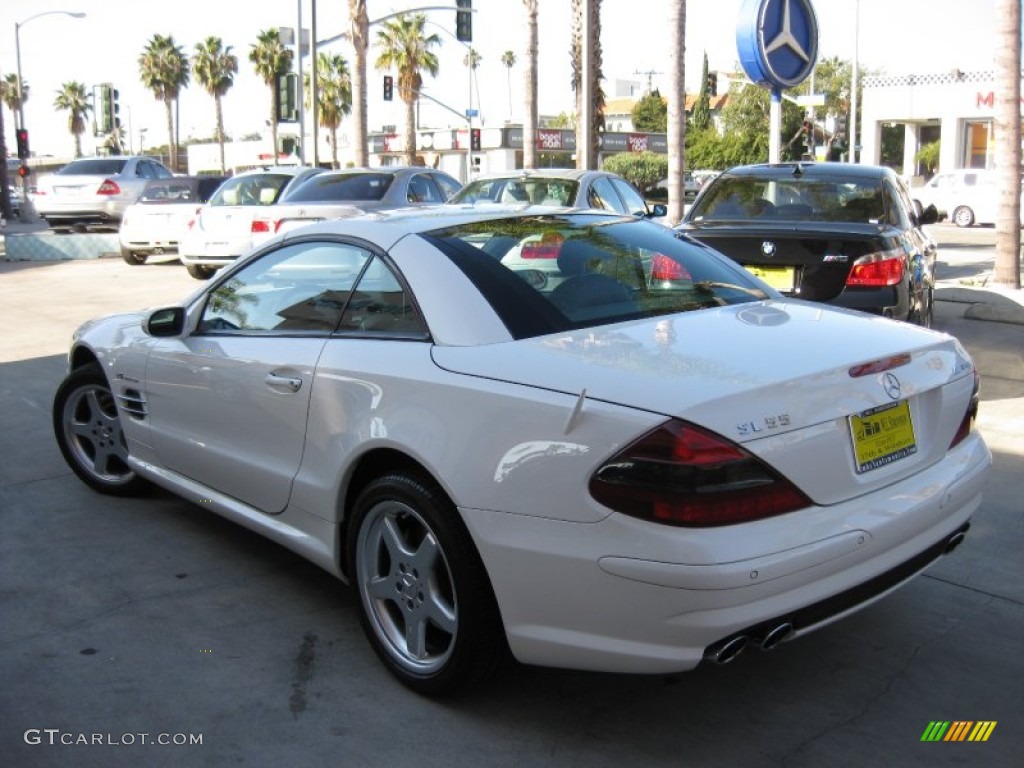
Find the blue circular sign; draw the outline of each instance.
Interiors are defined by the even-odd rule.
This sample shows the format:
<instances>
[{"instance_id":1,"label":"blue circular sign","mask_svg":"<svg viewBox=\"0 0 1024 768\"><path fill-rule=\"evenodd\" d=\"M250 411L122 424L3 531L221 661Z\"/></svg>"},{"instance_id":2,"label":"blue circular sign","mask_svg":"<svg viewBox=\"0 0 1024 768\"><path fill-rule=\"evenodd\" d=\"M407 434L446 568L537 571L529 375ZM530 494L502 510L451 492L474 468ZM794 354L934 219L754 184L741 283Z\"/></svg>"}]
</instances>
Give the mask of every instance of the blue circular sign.
<instances>
[{"instance_id":1,"label":"blue circular sign","mask_svg":"<svg viewBox=\"0 0 1024 768\"><path fill-rule=\"evenodd\" d=\"M741 64L749 78L758 85L779 89L796 87L813 72L818 52L818 28L816 16L810 0L743 0L737 24L737 48Z\"/></svg>"}]
</instances>

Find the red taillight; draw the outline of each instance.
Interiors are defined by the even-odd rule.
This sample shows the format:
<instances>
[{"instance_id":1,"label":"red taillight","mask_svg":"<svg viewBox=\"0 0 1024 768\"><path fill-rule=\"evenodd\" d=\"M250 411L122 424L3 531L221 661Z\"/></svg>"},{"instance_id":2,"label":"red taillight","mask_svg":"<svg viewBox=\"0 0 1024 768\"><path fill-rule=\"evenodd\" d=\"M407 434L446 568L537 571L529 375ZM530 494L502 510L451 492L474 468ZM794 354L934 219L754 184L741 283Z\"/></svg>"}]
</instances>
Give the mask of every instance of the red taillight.
<instances>
[{"instance_id":1,"label":"red taillight","mask_svg":"<svg viewBox=\"0 0 1024 768\"><path fill-rule=\"evenodd\" d=\"M951 442L949 448L951 449L961 442L969 435L973 428L977 416L980 397L980 377L975 367L973 373L974 381L972 394L967 409L958 429Z\"/></svg>"},{"instance_id":2,"label":"red taillight","mask_svg":"<svg viewBox=\"0 0 1024 768\"><path fill-rule=\"evenodd\" d=\"M672 420L645 435L600 467L591 478L589 489L595 500L618 512L655 522L688 527L722 526L758 520L810 506L812 502L795 486L740 446L710 432L682 421Z\"/></svg>"},{"instance_id":3,"label":"red taillight","mask_svg":"<svg viewBox=\"0 0 1024 768\"><path fill-rule=\"evenodd\" d=\"M895 256L890 252L872 254L859 258L854 264L845 283L850 286L858 286L881 287L895 285L902 281L904 273L904 261L902 253Z\"/></svg>"},{"instance_id":4,"label":"red taillight","mask_svg":"<svg viewBox=\"0 0 1024 768\"><path fill-rule=\"evenodd\" d=\"M543 235L540 241L528 243L524 244L521 251L521 259L557 259L564 239L562 235L552 232L548 232Z\"/></svg>"},{"instance_id":5,"label":"red taillight","mask_svg":"<svg viewBox=\"0 0 1024 768\"><path fill-rule=\"evenodd\" d=\"M259 219L253 219L251 226L251 233L271 233L270 221Z\"/></svg>"},{"instance_id":6,"label":"red taillight","mask_svg":"<svg viewBox=\"0 0 1024 768\"><path fill-rule=\"evenodd\" d=\"M651 280L664 280L668 281L677 280L689 280L693 278L685 267L679 262L658 252L652 257L651 274Z\"/></svg>"},{"instance_id":7,"label":"red taillight","mask_svg":"<svg viewBox=\"0 0 1024 768\"><path fill-rule=\"evenodd\" d=\"M100 185L96 193L100 195L117 195L121 193L121 189L116 182L110 179L106 179Z\"/></svg>"}]
</instances>

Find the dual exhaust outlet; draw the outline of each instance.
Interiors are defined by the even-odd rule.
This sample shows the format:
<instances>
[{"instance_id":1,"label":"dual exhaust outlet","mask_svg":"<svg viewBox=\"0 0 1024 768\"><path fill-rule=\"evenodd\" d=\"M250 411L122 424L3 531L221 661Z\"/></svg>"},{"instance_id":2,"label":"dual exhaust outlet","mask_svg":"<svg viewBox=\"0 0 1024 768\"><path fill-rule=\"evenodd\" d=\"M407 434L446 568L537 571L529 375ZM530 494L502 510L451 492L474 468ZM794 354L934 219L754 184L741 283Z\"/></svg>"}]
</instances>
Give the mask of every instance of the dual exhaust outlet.
<instances>
[{"instance_id":1,"label":"dual exhaust outlet","mask_svg":"<svg viewBox=\"0 0 1024 768\"><path fill-rule=\"evenodd\" d=\"M733 660L751 644L755 645L763 651L769 651L775 648L795 631L791 622L782 622L754 636L743 634L731 636L710 646L705 652L704 656L705 660L715 664L722 665L726 664Z\"/></svg>"}]
</instances>

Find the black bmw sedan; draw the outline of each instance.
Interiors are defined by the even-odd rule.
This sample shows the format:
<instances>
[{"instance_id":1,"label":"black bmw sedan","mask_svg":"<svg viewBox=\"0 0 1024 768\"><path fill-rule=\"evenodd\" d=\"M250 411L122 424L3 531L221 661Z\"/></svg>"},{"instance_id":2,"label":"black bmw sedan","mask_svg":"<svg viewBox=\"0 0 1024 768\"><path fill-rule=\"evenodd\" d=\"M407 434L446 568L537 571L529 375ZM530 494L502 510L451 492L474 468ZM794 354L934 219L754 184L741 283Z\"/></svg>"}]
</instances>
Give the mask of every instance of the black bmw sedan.
<instances>
[{"instance_id":1,"label":"black bmw sedan","mask_svg":"<svg viewBox=\"0 0 1024 768\"><path fill-rule=\"evenodd\" d=\"M936 245L922 227L938 220L934 205L924 209L912 201L904 182L890 168L855 164L801 162L738 166L718 176L704 189L677 228L728 256L786 295L869 312L926 326L931 326Z\"/></svg>"}]
</instances>

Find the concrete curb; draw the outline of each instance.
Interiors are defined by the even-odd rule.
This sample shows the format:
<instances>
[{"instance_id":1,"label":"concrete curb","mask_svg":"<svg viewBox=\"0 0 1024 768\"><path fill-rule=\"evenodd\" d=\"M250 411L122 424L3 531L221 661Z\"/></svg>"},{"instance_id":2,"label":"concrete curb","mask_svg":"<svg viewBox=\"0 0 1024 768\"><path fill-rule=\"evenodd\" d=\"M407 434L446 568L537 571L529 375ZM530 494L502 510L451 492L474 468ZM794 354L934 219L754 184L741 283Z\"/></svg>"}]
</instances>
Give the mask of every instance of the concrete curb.
<instances>
[{"instance_id":1,"label":"concrete curb","mask_svg":"<svg viewBox=\"0 0 1024 768\"><path fill-rule=\"evenodd\" d=\"M938 301L964 305L963 317L970 319L1019 325L1024 325L1024 289L1016 289L993 286L979 287L965 287L959 284L947 285L940 283L936 287L934 298Z\"/></svg>"}]
</instances>

